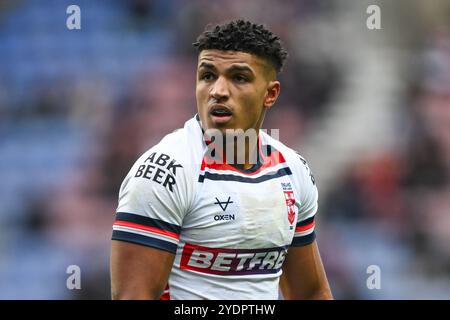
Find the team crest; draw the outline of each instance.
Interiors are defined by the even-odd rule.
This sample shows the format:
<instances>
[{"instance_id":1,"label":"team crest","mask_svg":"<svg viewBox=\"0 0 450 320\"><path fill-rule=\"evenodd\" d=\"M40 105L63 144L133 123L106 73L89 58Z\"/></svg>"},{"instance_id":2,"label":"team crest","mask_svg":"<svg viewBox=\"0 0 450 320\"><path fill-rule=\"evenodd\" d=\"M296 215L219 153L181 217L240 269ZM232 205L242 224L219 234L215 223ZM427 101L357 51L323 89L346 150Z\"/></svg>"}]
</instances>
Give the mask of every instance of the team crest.
<instances>
[{"instance_id":1,"label":"team crest","mask_svg":"<svg viewBox=\"0 0 450 320\"><path fill-rule=\"evenodd\" d=\"M290 183L282 183L282 186L285 198L287 208L288 218L289 223L292 225L295 219L295 204L296 202L292 188Z\"/></svg>"}]
</instances>

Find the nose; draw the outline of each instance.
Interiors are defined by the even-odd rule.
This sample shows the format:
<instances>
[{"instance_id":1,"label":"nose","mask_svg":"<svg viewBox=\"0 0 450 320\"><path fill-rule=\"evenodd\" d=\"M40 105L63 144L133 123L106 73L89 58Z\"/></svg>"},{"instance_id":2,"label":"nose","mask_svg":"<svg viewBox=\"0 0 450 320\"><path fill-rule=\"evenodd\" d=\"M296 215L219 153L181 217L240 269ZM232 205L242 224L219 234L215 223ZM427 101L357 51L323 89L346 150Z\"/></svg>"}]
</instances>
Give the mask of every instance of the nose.
<instances>
[{"instance_id":1,"label":"nose","mask_svg":"<svg viewBox=\"0 0 450 320\"><path fill-rule=\"evenodd\" d=\"M228 99L229 95L228 85L227 81L224 77L220 76L216 80L212 86L210 92L210 96L215 99L218 100L224 100Z\"/></svg>"}]
</instances>

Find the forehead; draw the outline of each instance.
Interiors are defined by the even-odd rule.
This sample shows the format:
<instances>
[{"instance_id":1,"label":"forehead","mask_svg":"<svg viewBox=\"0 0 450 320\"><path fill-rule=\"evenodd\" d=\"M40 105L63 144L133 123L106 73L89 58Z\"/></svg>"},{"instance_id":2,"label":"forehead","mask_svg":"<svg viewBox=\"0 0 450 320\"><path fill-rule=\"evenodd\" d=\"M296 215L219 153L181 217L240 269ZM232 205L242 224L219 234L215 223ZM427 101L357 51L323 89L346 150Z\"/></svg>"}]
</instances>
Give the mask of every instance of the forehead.
<instances>
[{"instance_id":1,"label":"forehead","mask_svg":"<svg viewBox=\"0 0 450 320\"><path fill-rule=\"evenodd\" d=\"M198 59L198 67L203 62L207 62L214 65L219 68L222 67L226 67L233 64L247 65L253 69L257 69L262 70L266 67L266 62L261 58L253 54L239 51L225 51L214 49L208 49L200 52Z\"/></svg>"}]
</instances>

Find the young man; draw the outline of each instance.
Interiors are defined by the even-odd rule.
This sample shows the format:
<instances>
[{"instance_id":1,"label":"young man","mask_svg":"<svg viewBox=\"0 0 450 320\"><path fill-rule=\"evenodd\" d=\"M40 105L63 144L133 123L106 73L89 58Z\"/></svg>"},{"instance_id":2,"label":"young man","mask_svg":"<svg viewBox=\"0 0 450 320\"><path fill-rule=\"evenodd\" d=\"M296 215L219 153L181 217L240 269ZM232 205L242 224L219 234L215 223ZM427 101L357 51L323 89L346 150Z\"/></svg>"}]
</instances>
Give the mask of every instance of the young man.
<instances>
[{"instance_id":1,"label":"young man","mask_svg":"<svg viewBox=\"0 0 450 320\"><path fill-rule=\"evenodd\" d=\"M186 122L184 128L168 135L158 144L142 155L134 165L121 186L116 218L113 228L111 264L112 299L278 299L280 287L284 299L332 299L331 293L315 239L314 228L318 197L314 179L304 159L294 151L260 130L266 110L272 107L280 92L280 84L277 78L287 54L277 37L262 26L238 19L202 33L194 44L199 52L196 91L198 115ZM255 139L246 139L243 144L238 145L233 132L256 132Z\"/></svg>"}]
</instances>

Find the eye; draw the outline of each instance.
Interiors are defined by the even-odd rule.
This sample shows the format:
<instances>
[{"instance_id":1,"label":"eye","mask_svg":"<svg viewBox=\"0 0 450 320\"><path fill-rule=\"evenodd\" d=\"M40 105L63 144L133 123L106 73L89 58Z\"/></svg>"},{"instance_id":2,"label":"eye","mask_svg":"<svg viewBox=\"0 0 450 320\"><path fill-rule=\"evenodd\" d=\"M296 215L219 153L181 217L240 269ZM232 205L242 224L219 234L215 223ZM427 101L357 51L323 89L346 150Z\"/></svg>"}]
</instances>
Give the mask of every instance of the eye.
<instances>
[{"instance_id":1,"label":"eye","mask_svg":"<svg viewBox=\"0 0 450 320\"><path fill-rule=\"evenodd\" d=\"M212 73L206 72L208 73L204 73L200 75L200 80L209 81L214 79L214 75Z\"/></svg>"},{"instance_id":2,"label":"eye","mask_svg":"<svg viewBox=\"0 0 450 320\"><path fill-rule=\"evenodd\" d=\"M235 75L233 78L236 82L240 83L244 83L249 81L248 80L247 77L246 77L242 75Z\"/></svg>"}]
</instances>

